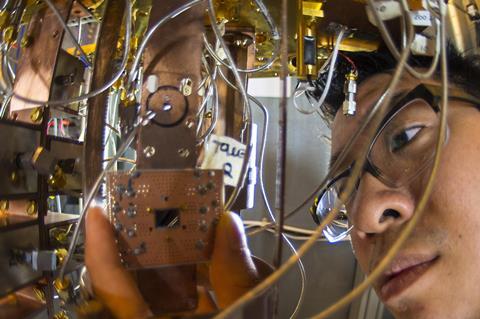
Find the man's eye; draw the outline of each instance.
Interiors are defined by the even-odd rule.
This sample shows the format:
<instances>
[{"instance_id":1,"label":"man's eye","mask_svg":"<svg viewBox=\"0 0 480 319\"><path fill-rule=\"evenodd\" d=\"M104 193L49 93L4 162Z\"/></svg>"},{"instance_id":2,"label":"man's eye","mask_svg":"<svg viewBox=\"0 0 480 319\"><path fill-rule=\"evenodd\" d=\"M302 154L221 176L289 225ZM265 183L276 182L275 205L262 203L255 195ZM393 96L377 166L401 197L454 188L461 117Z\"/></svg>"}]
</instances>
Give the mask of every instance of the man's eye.
<instances>
[{"instance_id":1,"label":"man's eye","mask_svg":"<svg viewBox=\"0 0 480 319\"><path fill-rule=\"evenodd\" d=\"M412 126L414 127L409 127L403 130L399 133L394 135L391 140L391 151L395 153L396 152L400 150L409 144L423 128L423 126Z\"/></svg>"}]
</instances>

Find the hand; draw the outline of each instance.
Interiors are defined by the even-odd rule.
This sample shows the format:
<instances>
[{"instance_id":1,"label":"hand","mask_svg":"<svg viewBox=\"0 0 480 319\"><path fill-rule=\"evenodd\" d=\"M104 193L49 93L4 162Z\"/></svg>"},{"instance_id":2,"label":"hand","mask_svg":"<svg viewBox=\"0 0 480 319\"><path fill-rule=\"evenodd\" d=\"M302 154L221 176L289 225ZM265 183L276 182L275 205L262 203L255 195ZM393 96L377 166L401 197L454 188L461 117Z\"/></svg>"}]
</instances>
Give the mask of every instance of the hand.
<instances>
[{"instance_id":1,"label":"hand","mask_svg":"<svg viewBox=\"0 0 480 319\"><path fill-rule=\"evenodd\" d=\"M86 219L86 252L85 261L96 297L105 305L116 318L147 318L152 315L133 279L129 272L121 264L112 226L100 208L91 208L88 213ZM246 243L246 239L240 218L233 213L225 212L221 217L216 229L214 248L210 265L210 280L216 294L218 306L222 308L226 307L258 283L259 277ZM200 301L200 305L205 304Z\"/></svg>"}]
</instances>

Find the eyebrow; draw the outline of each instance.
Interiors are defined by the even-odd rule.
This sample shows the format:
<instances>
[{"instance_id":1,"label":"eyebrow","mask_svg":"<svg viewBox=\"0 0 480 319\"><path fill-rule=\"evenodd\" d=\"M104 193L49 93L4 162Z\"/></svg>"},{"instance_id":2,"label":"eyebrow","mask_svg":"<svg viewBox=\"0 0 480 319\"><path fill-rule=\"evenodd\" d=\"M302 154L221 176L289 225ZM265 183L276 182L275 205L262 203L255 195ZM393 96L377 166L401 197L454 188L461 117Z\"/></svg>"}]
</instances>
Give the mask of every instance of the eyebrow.
<instances>
[{"instance_id":1,"label":"eyebrow","mask_svg":"<svg viewBox=\"0 0 480 319\"><path fill-rule=\"evenodd\" d=\"M402 98L406 96L411 90L402 90L396 93L395 93L391 100L391 105L394 105L393 106L390 110L394 109L396 108L398 103L402 100ZM329 163L328 168L331 169L332 165L337 161L342 151L341 149L340 151L332 155ZM371 109L378 101L378 99L369 105L369 109ZM391 112L388 112L382 122L387 118L392 116L393 115L389 113Z\"/></svg>"}]
</instances>

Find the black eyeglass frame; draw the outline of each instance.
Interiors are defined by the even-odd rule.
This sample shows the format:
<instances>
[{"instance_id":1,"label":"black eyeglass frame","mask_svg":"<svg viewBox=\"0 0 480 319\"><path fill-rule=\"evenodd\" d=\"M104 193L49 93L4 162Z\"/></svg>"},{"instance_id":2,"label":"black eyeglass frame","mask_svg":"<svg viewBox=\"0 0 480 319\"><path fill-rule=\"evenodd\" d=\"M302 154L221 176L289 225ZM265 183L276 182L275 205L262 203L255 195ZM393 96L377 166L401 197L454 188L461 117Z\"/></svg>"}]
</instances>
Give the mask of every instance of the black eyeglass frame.
<instances>
[{"instance_id":1,"label":"black eyeglass frame","mask_svg":"<svg viewBox=\"0 0 480 319\"><path fill-rule=\"evenodd\" d=\"M373 146L384 129L401 110L414 100L421 99L427 102L431 106L435 113L440 112L439 104L441 100L441 86L425 84L420 84L403 96L386 115L383 120L369 147L366 160L362 172L358 178L356 188L357 188L364 173L367 172L378 179L388 187L397 188L401 186L391 182L382 174L380 169L372 162L370 156ZM347 168L329 181L325 187L315 199L314 204L309 211L315 223L320 225L321 221L317 214L318 201L324 196L328 189L332 187L338 180L350 176L355 160ZM451 88L449 91L449 100L455 100L470 103L480 112L480 99L472 96L459 89ZM407 183L417 177L419 173L425 169L432 160L426 160L424 165L420 168L418 173L402 183Z\"/></svg>"}]
</instances>

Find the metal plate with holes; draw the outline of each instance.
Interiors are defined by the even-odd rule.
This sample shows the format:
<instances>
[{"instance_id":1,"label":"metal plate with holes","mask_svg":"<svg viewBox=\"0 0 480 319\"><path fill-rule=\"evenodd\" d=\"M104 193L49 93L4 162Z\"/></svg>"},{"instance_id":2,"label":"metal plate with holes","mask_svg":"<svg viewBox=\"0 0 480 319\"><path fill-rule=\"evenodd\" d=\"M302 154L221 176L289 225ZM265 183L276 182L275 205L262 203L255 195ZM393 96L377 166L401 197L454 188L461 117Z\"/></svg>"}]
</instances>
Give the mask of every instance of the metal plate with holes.
<instances>
[{"instance_id":1,"label":"metal plate with holes","mask_svg":"<svg viewBox=\"0 0 480 319\"><path fill-rule=\"evenodd\" d=\"M107 174L108 200L108 212L109 218L117 232L119 249L123 261L128 269L151 268L167 265L189 264L208 261L211 253L214 231L213 225L223 210L223 172L219 170L203 170L187 169L185 170L140 170L131 174L114 172Z\"/></svg>"},{"instance_id":2,"label":"metal plate with holes","mask_svg":"<svg viewBox=\"0 0 480 319\"><path fill-rule=\"evenodd\" d=\"M1 297L14 291L20 287L29 283L41 277L41 272L32 270L30 266L23 264L12 263L12 249L15 249L29 251L39 247L39 239L38 226L32 226L30 227L0 233L0 297Z\"/></svg>"},{"instance_id":3,"label":"metal plate with holes","mask_svg":"<svg viewBox=\"0 0 480 319\"><path fill-rule=\"evenodd\" d=\"M12 195L24 194L37 192L37 172L32 169L19 169L17 163L17 157L22 154L33 152L39 144L40 140L40 131L25 127L19 126L15 126L15 123L10 121L0 121L0 135L2 138L2 146L0 149L0 179L0 197L7 198Z\"/></svg>"}]
</instances>

